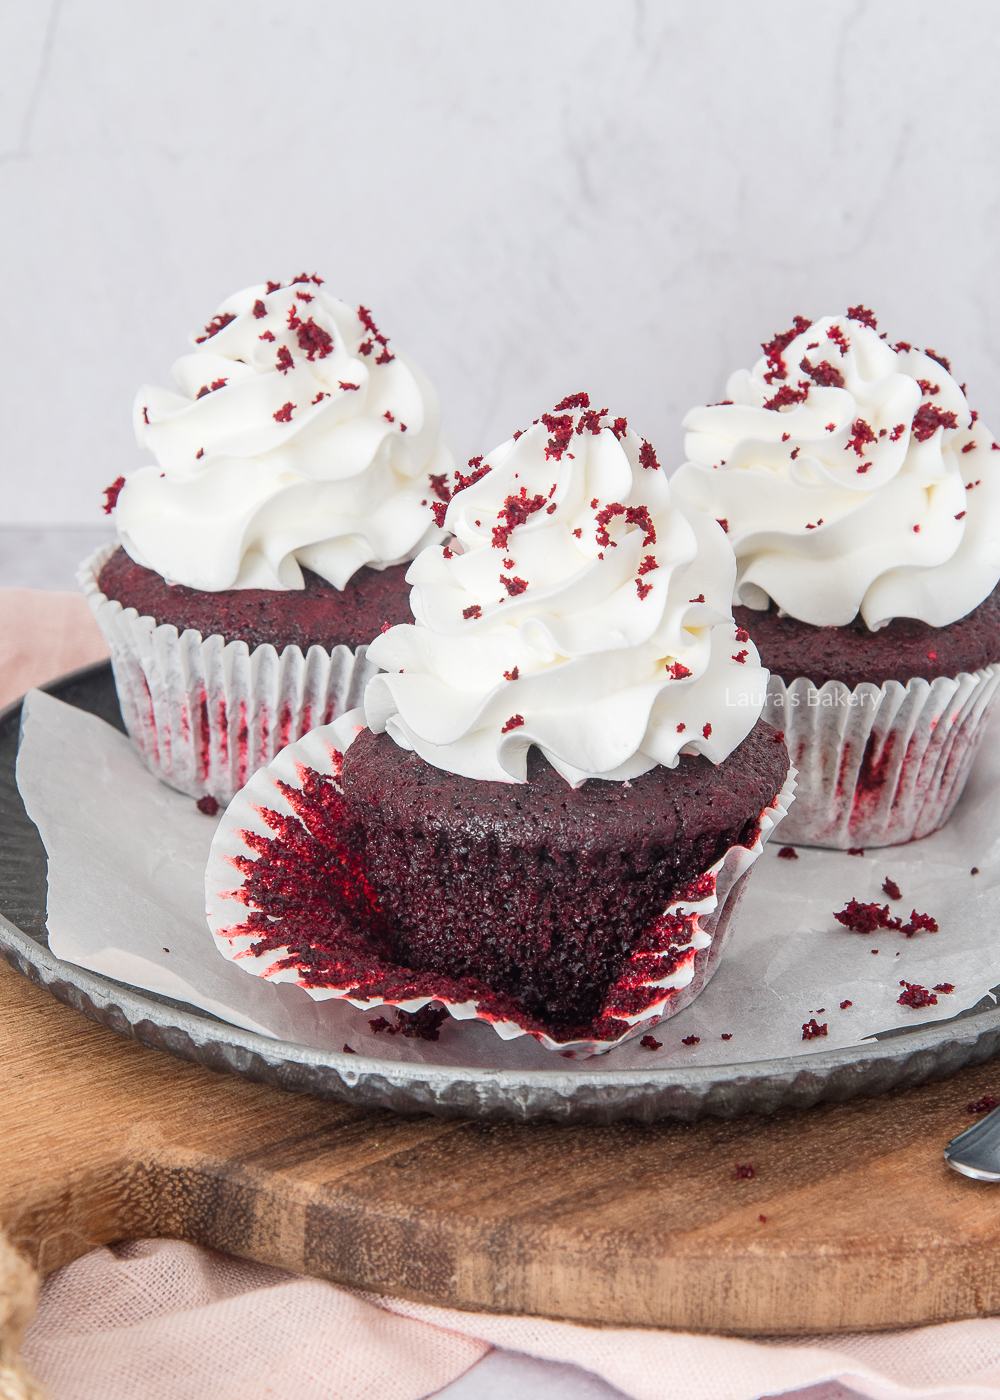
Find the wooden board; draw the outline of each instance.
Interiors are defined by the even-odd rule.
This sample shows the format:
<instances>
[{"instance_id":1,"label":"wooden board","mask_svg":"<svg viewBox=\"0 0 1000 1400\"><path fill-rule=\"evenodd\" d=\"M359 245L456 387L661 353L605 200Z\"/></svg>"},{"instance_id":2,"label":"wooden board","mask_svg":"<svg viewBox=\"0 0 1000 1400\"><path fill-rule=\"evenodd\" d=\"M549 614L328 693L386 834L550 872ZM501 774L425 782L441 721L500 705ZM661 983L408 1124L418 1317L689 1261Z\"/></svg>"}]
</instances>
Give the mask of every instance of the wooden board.
<instances>
[{"instance_id":1,"label":"wooden board","mask_svg":"<svg viewBox=\"0 0 1000 1400\"><path fill-rule=\"evenodd\" d=\"M882 1328L1000 1313L1000 1192L952 1173L941 1159L945 1141L972 1122L965 1105L1000 1085L1000 1063L963 1071L951 1080L887 1097L762 1118L609 1127L495 1124L397 1116L288 1095L172 1059L93 1024L39 991L0 962L0 1215L13 1241L47 1272L100 1244L127 1237L171 1236L355 1286L464 1309L537 1314L599 1324L644 1325L740 1334ZM735 1163L754 1165L753 1180L737 1179Z\"/></svg>"}]
</instances>

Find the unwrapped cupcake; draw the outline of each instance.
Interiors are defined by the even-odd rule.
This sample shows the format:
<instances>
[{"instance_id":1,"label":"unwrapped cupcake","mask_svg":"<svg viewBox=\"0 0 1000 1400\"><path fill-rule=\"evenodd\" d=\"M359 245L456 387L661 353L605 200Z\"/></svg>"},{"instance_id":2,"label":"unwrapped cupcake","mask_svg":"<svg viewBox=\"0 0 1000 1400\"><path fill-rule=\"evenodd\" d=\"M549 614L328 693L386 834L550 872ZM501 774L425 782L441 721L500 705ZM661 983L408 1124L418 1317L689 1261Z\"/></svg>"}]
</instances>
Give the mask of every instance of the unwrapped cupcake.
<instances>
[{"instance_id":1,"label":"unwrapped cupcake","mask_svg":"<svg viewBox=\"0 0 1000 1400\"><path fill-rule=\"evenodd\" d=\"M841 849L896 844L931 833L947 820L964 786L996 694L1000 666L1000 461L995 440L978 420L943 356L880 335L872 312L861 306L814 323L798 316L792 329L771 339L754 369L732 375L724 402L692 410L685 419L687 461L671 480L677 496L721 521L738 559L734 616L752 636L770 673L765 715L786 737L800 785L782 839Z\"/></svg>"},{"instance_id":2,"label":"unwrapped cupcake","mask_svg":"<svg viewBox=\"0 0 1000 1400\"><path fill-rule=\"evenodd\" d=\"M750 867L789 801L792 785L784 742L759 716L767 680L753 645L731 618L734 557L718 524L674 498L652 447L579 393L468 469L448 503L444 523L453 540L424 549L408 570L415 623L389 628L368 650L382 672L370 682L352 735L335 725L294 744L236 798L217 833L208 879L209 920L223 951L250 971L297 981L317 996L338 995L364 1007L392 1005L412 1013L435 1001L457 1017L479 1016L507 1037L526 1033L570 1053L593 1053L647 1029L690 1002L710 978L729 934Z\"/></svg>"},{"instance_id":3,"label":"unwrapped cupcake","mask_svg":"<svg viewBox=\"0 0 1000 1400\"><path fill-rule=\"evenodd\" d=\"M137 442L157 459L121 478L108 491L108 510L115 506L120 545L101 548L82 566L80 579L108 642L124 719L150 768L167 783L208 803L225 803L281 746L357 704L375 668L365 657L365 645L384 628L409 618L405 565L441 532L435 485L449 480L454 460L442 433L435 391L419 370L392 348L365 306L355 311L323 290L319 277L302 275L286 285L274 281L245 290L226 300L173 369L178 392L145 386L135 400Z\"/></svg>"}]
</instances>

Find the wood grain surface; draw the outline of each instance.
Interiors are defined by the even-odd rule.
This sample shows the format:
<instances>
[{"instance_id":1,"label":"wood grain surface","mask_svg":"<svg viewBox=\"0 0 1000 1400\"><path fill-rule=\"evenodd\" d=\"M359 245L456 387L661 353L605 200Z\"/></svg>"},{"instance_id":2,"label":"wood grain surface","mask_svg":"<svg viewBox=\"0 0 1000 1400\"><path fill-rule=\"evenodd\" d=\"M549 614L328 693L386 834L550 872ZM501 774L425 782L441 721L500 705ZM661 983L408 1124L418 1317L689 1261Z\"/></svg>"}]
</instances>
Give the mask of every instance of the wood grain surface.
<instances>
[{"instance_id":1,"label":"wood grain surface","mask_svg":"<svg viewBox=\"0 0 1000 1400\"><path fill-rule=\"evenodd\" d=\"M965 1105L1000 1085L1000 1063L963 1071L950 1080L882 1098L742 1120L610 1126L511 1125L400 1116L292 1096L173 1059L89 1022L0 964L0 1217L14 1242L47 1272L99 1244L133 1236L179 1238L350 1285L457 1308L535 1314L599 1324L644 1325L740 1334L883 1328L1000 1313L1000 1189L956 1176L942 1161L943 1144L972 1122ZM736 1163L753 1165L753 1179L738 1179Z\"/></svg>"}]
</instances>

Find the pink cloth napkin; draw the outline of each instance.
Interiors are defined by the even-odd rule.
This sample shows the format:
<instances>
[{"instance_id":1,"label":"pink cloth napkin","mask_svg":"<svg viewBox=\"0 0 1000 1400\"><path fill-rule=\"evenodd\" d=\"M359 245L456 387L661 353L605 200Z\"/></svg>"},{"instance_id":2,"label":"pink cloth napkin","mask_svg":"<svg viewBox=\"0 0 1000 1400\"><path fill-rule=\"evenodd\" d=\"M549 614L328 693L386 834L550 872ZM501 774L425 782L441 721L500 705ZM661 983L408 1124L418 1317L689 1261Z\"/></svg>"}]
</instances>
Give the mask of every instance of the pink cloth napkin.
<instances>
[{"instance_id":1,"label":"pink cloth napkin","mask_svg":"<svg viewBox=\"0 0 1000 1400\"><path fill-rule=\"evenodd\" d=\"M751 1341L638 1329L592 1328L540 1319L458 1312L353 1291L173 1241L149 1240L94 1251L48 1277L21 1355L57 1400L259 1400L277 1397L317 1400L421 1400L462 1375L494 1346L577 1365L594 1372L636 1400L748 1400L835 1382L874 1400L907 1400L911 1397L1000 1397L1000 1320L964 1322L905 1332Z\"/></svg>"},{"instance_id":2,"label":"pink cloth napkin","mask_svg":"<svg viewBox=\"0 0 1000 1400\"><path fill-rule=\"evenodd\" d=\"M835 1381L875 1400L964 1396L1000 1400L1000 1320L969 1321L904 1332L755 1342L650 1330L587 1327L539 1319L458 1312L345 1290L326 1283L175 1242L153 1240L93 1251L48 1278L23 1350L26 1361L58 1400L259 1400L289 1397L302 1400L421 1400L463 1374L494 1346L575 1364L598 1374L636 1400L751 1400ZM27 688L108 654L82 596L0 588L0 704L15 698Z\"/></svg>"},{"instance_id":3,"label":"pink cloth napkin","mask_svg":"<svg viewBox=\"0 0 1000 1400\"><path fill-rule=\"evenodd\" d=\"M0 588L0 708L18 697L28 689L62 674L107 657L108 649L83 595L19 588Z\"/></svg>"}]
</instances>

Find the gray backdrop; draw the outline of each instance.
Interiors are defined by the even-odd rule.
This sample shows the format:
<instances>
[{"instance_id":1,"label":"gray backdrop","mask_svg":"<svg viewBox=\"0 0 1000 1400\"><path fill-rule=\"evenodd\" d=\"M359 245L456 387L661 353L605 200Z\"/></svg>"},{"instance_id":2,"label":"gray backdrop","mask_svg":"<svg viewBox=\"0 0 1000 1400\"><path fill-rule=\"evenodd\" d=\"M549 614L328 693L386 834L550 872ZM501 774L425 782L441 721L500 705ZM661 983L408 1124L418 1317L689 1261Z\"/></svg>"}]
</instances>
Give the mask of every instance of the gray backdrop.
<instances>
[{"instance_id":1,"label":"gray backdrop","mask_svg":"<svg viewBox=\"0 0 1000 1400\"><path fill-rule=\"evenodd\" d=\"M0 520L97 523L102 487L141 458L131 437L130 401L142 381L169 382L169 366L225 294L252 282L317 269L344 299L369 305L382 325L436 380L453 440L463 456L487 450L568 392L586 388L616 414L625 413L671 465L682 459L681 415L691 403L720 397L727 371L754 360L759 342L800 311L817 317L862 299L892 334L948 354L988 425L1000 426L996 250L999 204L1000 9L993 0L787 0L494 0L169 0L0 0Z\"/></svg>"}]
</instances>

